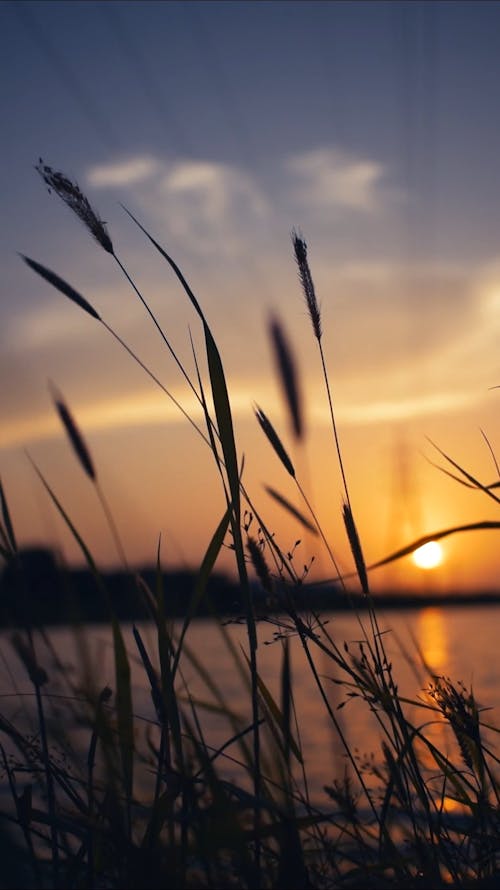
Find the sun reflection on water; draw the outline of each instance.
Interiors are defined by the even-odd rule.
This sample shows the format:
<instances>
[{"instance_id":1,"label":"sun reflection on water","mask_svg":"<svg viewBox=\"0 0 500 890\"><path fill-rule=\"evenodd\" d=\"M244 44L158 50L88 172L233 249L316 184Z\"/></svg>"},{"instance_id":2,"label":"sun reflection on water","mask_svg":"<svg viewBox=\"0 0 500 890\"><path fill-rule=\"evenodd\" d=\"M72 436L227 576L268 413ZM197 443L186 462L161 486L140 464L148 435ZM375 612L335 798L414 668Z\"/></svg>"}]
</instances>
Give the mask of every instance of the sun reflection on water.
<instances>
[{"instance_id":1,"label":"sun reflection on water","mask_svg":"<svg viewBox=\"0 0 500 890\"><path fill-rule=\"evenodd\" d=\"M446 614L443 610L435 607L421 609L417 618L417 639L422 659L431 676L436 677L449 673L449 635L447 631ZM456 743L449 726L441 713L437 712L430 718L426 727L425 734L430 743L434 745L445 755L458 754ZM444 791L441 775L434 758L426 745L420 745L420 753L422 764L429 770L435 773L435 789L444 811L448 813L463 811L463 805ZM422 697L427 704L434 705L435 703L429 694L424 691Z\"/></svg>"},{"instance_id":2,"label":"sun reflection on water","mask_svg":"<svg viewBox=\"0 0 500 890\"><path fill-rule=\"evenodd\" d=\"M425 663L433 673L438 673L444 669L448 663L449 659L448 638L443 611L435 607L428 607L419 611L417 619L417 637L420 649Z\"/></svg>"}]
</instances>

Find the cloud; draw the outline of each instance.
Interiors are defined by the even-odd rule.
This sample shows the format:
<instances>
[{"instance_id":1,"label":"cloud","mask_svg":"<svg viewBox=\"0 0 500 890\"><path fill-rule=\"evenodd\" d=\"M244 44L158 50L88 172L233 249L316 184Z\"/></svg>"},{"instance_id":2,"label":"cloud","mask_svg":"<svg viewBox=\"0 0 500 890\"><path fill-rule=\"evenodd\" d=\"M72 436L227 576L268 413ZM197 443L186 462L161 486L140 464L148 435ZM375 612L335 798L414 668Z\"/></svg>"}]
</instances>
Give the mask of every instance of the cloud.
<instances>
[{"instance_id":1,"label":"cloud","mask_svg":"<svg viewBox=\"0 0 500 890\"><path fill-rule=\"evenodd\" d=\"M442 367L448 350L458 343L467 346L473 336L483 338L486 328L482 321L477 269L442 263L428 264L409 263L383 258L376 262L361 258L358 262L334 263L321 255L313 269L318 297L322 304L324 329L327 336L331 333L337 364L347 374L357 376L357 370L401 375L401 370L414 366L418 376L435 365Z\"/></svg>"},{"instance_id":2,"label":"cloud","mask_svg":"<svg viewBox=\"0 0 500 890\"><path fill-rule=\"evenodd\" d=\"M148 156L140 156L126 160L117 161L106 164L96 165L87 170L86 178L89 185L98 188L106 188L125 187L137 184L149 179L161 170L161 165L155 158Z\"/></svg>"},{"instance_id":3,"label":"cloud","mask_svg":"<svg viewBox=\"0 0 500 890\"><path fill-rule=\"evenodd\" d=\"M45 303L37 307L32 307L21 315L17 315L7 320L7 333L6 340L11 351L29 353L47 347L56 348L60 345L82 339L86 334L86 328L82 326L82 318L81 314L61 308L61 304L58 300Z\"/></svg>"},{"instance_id":4,"label":"cloud","mask_svg":"<svg viewBox=\"0 0 500 890\"><path fill-rule=\"evenodd\" d=\"M251 177L236 168L226 164L203 161L183 161L174 165L164 179L163 187L171 196L180 195L187 197L196 195L210 222L217 222L225 212L231 209L231 205L240 199L245 201L250 212L259 216L264 216L268 208L267 202Z\"/></svg>"},{"instance_id":5,"label":"cloud","mask_svg":"<svg viewBox=\"0 0 500 890\"><path fill-rule=\"evenodd\" d=\"M440 416L467 409L477 404L478 400L477 392L467 392L441 391L428 394L417 395L413 397L346 405L339 407L339 418L342 422L353 425L361 425L386 422L410 420L436 414Z\"/></svg>"},{"instance_id":6,"label":"cloud","mask_svg":"<svg viewBox=\"0 0 500 890\"><path fill-rule=\"evenodd\" d=\"M118 428L144 427L157 424L183 421L183 417L177 408L159 395L142 392L134 396L118 396L83 406L78 412L78 424L85 434ZM59 419L55 416L55 412L51 410L34 416L16 418L4 424L0 433L0 449L64 436ZM192 399L188 407L195 415L201 413Z\"/></svg>"},{"instance_id":7,"label":"cloud","mask_svg":"<svg viewBox=\"0 0 500 890\"><path fill-rule=\"evenodd\" d=\"M151 156L139 156L126 160L90 167L86 176L88 183L97 188L129 188L144 211L160 225L166 227L169 235L179 238L194 252L207 256L216 250L227 254L237 252L258 235L261 222L269 212L268 201L263 191L252 177L237 165L204 159L163 159Z\"/></svg>"},{"instance_id":8,"label":"cloud","mask_svg":"<svg viewBox=\"0 0 500 890\"><path fill-rule=\"evenodd\" d=\"M296 197L307 206L319 209L332 209L336 208L369 213L377 212L383 204L382 186L386 171L383 165L374 160L359 158L336 148L317 148L290 157L286 163L287 170L297 181L294 187Z\"/></svg>"},{"instance_id":9,"label":"cloud","mask_svg":"<svg viewBox=\"0 0 500 890\"><path fill-rule=\"evenodd\" d=\"M127 395L118 394L82 404L75 413L79 427L87 434L118 429L146 428L152 426L178 424L187 425L186 417L174 402L165 398L164 394L143 389ZM51 406L50 410L39 410L6 419L0 429L0 449L13 447L65 436L60 422ZM231 404L233 415L247 419L252 416L252 405L255 391L253 386L243 380L231 389ZM186 394L184 388L172 388L171 393L193 421L203 427L204 413L194 394ZM270 408L276 409L278 402L270 398Z\"/></svg>"},{"instance_id":10,"label":"cloud","mask_svg":"<svg viewBox=\"0 0 500 890\"><path fill-rule=\"evenodd\" d=\"M248 229L254 228L268 214L268 202L255 181L242 170L234 166L218 162L193 160L177 162L169 168L162 180L162 190L168 202L170 225L175 235L184 238L194 237L209 249L214 240L235 248L240 245Z\"/></svg>"},{"instance_id":11,"label":"cloud","mask_svg":"<svg viewBox=\"0 0 500 890\"><path fill-rule=\"evenodd\" d=\"M301 220L313 213L321 217L339 211L371 216L386 209L396 192L387 184L387 168L374 158L356 155L338 147L319 147L278 160L268 170L273 182L258 180L248 169L234 163L204 158L169 158L153 155L139 155L92 167L87 172L87 183L97 188L112 188L129 189L145 214L160 228L166 229L167 235L181 241L190 251L208 258L211 254L240 255L258 242L260 250L273 239L271 234L289 223L299 210ZM286 209L286 223L280 215L279 207ZM270 188L273 194L272 203L267 196Z\"/></svg>"}]
</instances>

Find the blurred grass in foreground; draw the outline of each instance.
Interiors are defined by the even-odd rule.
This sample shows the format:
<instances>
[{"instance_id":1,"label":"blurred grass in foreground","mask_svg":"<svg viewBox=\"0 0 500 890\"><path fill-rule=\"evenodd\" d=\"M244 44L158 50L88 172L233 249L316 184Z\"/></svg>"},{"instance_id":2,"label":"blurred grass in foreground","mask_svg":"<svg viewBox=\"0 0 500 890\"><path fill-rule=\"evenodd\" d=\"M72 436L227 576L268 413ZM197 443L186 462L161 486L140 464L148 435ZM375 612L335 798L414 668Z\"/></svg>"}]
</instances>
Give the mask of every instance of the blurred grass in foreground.
<instances>
[{"instance_id":1,"label":"blurred grass in foreground","mask_svg":"<svg viewBox=\"0 0 500 890\"><path fill-rule=\"evenodd\" d=\"M427 694L417 701L401 697L378 621L344 468L322 338L322 319L303 237L292 233L293 250L320 361L330 413L333 457L342 472L344 525L366 608L354 611L360 629L357 644L334 639L320 614L298 610L296 596L310 568L298 574L291 553L282 548L253 503L244 483L244 464L236 448L229 389L217 343L201 307L180 269L160 244L126 211L176 276L202 327L208 383L193 347L195 374L191 377L116 252L106 228L76 184L41 161L37 169L48 186L66 202L119 267L143 305L203 411L204 425L199 427L161 382L77 290L42 264L24 256L30 268L108 330L177 407L210 449L225 497L225 513L215 518L180 631L167 612L159 544L154 585L129 571L118 530L85 439L61 393L52 386L53 400L73 449L105 515L130 589L155 629L155 644L149 647L134 624L135 653L127 652L121 627L102 573L54 488L32 461L35 473L78 544L108 611L113 640L114 690L102 685L74 620L80 660L78 680L59 663L55 678L47 676L42 655L51 640L22 604L25 591L22 562L4 490L0 484L0 553L17 582L19 626L9 637L32 685L37 729L34 733L0 715L0 760L8 793L2 796L2 883L7 886L70 888L326 888L495 887L500 882L499 785L493 727L486 725L472 691L448 678L428 675ZM222 642L247 690L249 719L244 720L228 705L225 689L214 685L202 655L189 648L188 633L224 544L233 549L247 634L246 649L237 648L224 621L216 615ZM289 636L297 636L326 715L345 753L345 778L329 785L325 775L323 802L310 797L296 711ZM326 551L336 583L350 596L348 580L340 574L332 543L327 539L288 451L263 408L255 407L256 418L277 459L296 485L299 507L271 486L267 490ZM337 710L359 698L379 722L380 748L369 778L350 746ZM281 647L279 694L274 696L260 675L255 602L248 568L257 577L269 605L280 612L262 617L276 626L275 645ZM295 441L304 437L300 383L283 324L273 317L269 330ZM130 658L139 659L156 717L145 732L133 709ZM211 707L227 730L227 743L216 748L203 729L202 710ZM425 541L486 525L473 523L435 532L378 562L400 559ZM189 664L212 695L210 703L194 698L183 679L183 668ZM459 479L497 501L494 486L484 486L443 453ZM431 740L434 723L445 723L455 744L440 751ZM333 666L341 700L336 710L330 705L324 663ZM48 706L54 678L67 689L55 721ZM223 765L228 757L237 767L237 780L225 779ZM71 738L77 726L79 745Z\"/></svg>"}]
</instances>

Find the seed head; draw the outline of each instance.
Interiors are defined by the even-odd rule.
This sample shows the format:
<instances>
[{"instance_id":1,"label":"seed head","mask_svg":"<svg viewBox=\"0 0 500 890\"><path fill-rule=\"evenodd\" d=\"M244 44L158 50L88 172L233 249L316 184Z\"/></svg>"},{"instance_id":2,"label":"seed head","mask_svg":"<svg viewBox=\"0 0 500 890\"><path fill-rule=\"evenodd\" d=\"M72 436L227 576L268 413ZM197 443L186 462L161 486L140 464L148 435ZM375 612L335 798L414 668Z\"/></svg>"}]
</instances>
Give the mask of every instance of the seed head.
<instances>
[{"instance_id":1,"label":"seed head","mask_svg":"<svg viewBox=\"0 0 500 890\"><path fill-rule=\"evenodd\" d=\"M293 431L296 438L300 440L303 434L303 426L302 407L295 359L283 327L277 318L272 317L270 323L270 332L277 366L286 402L289 410Z\"/></svg>"},{"instance_id":2,"label":"seed head","mask_svg":"<svg viewBox=\"0 0 500 890\"><path fill-rule=\"evenodd\" d=\"M306 243L300 235L294 229L292 232L292 242L299 271L299 275L312 324L315 337L320 342L322 335L320 308L316 296L314 286L307 258L307 247Z\"/></svg>"},{"instance_id":3,"label":"seed head","mask_svg":"<svg viewBox=\"0 0 500 890\"><path fill-rule=\"evenodd\" d=\"M247 546L254 569L264 589L271 595L274 591L274 586L272 576L261 548L257 542L252 536L248 536L247 542Z\"/></svg>"},{"instance_id":4,"label":"seed head","mask_svg":"<svg viewBox=\"0 0 500 890\"><path fill-rule=\"evenodd\" d=\"M295 469L278 435L270 421L262 410L257 405L255 408L255 415L260 426L288 473L295 479Z\"/></svg>"},{"instance_id":5,"label":"seed head","mask_svg":"<svg viewBox=\"0 0 500 890\"><path fill-rule=\"evenodd\" d=\"M369 587L366 566L359 537L352 512L348 503L343 503L343 514L344 522L351 550L354 560L358 576L361 584L362 590L365 595L369 595Z\"/></svg>"},{"instance_id":6,"label":"seed head","mask_svg":"<svg viewBox=\"0 0 500 890\"><path fill-rule=\"evenodd\" d=\"M56 387L49 380L49 387L51 391L55 406L76 455L84 471L90 479L94 482L96 481L96 474L90 452L80 431L70 411Z\"/></svg>"},{"instance_id":7,"label":"seed head","mask_svg":"<svg viewBox=\"0 0 500 890\"><path fill-rule=\"evenodd\" d=\"M25 261L28 266L45 280L66 296L94 318L101 321L100 316L90 303L70 285L66 281L43 265L21 254L21 258Z\"/></svg>"},{"instance_id":8,"label":"seed head","mask_svg":"<svg viewBox=\"0 0 500 890\"><path fill-rule=\"evenodd\" d=\"M472 770L477 763L481 750L479 711L472 691L468 692L461 682L456 686L446 677L438 677L429 690L430 694L450 724L458 742L463 759L467 766Z\"/></svg>"},{"instance_id":9,"label":"seed head","mask_svg":"<svg viewBox=\"0 0 500 890\"><path fill-rule=\"evenodd\" d=\"M113 246L104 224L76 183L74 183L62 173L54 170L43 162L41 158L35 168L49 188L49 193L52 189L76 214L105 251L113 255L114 253Z\"/></svg>"}]
</instances>

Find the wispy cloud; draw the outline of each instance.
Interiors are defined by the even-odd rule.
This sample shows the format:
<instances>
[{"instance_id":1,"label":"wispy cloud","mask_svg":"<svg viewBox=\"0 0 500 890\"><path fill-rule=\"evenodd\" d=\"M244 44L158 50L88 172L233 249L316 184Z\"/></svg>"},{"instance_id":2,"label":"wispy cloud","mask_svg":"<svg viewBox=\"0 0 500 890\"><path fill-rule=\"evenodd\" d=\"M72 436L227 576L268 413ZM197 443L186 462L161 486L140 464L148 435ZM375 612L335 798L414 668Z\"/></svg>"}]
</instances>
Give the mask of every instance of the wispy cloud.
<instances>
[{"instance_id":1,"label":"wispy cloud","mask_svg":"<svg viewBox=\"0 0 500 890\"><path fill-rule=\"evenodd\" d=\"M205 158L169 158L152 155L141 155L91 167L87 172L87 183L96 188L112 188L129 191L150 219L184 244L188 251L208 256L213 252L237 255L261 238L265 222L266 244L270 239L270 232L284 231L299 214L301 221L347 212L370 217L385 210L393 201L396 191L389 183L389 172L385 165L372 157L362 156L334 146L324 146L270 161L265 182L247 168L234 163ZM273 200L268 199L271 175ZM278 208L286 208L286 220L282 217Z\"/></svg>"},{"instance_id":2,"label":"wispy cloud","mask_svg":"<svg viewBox=\"0 0 500 890\"><path fill-rule=\"evenodd\" d=\"M337 148L326 147L313 149L290 157L286 163L287 171L296 179L292 187L296 196L306 207L326 210L339 209L372 213L379 210L383 203L383 189L386 170L382 164L372 159L357 157Z\"/></svg>"},{"instance_id":3,"label":"wispy cloud","mask_svg":"<svg viewBox=\"0 0 500 890\"><path fill-rule=\"evenodd\" d=\"M227 164L205 161L182 161L170 166L162 181L162 190L168 201L170 225L176 235L183 238L198 237L209 249L213 239L224 241L232 247L237 247L242 235L265 217L268 211L268 202L258 185L251 177L239 168Z\"/></svg>"},{"instance_id":4,"label":"wispy cloud","mask_svg":"<svg viewBox=\"0 0 500 890\"><path fill-rule=\"evenodd\" d=\"M158 160L149 156L138 156L129 159L119 160L105 164L92 166L87 172L86 178L89 185L98 188L111 188L132 186L149 179L160 171L162 166Z\"/></svg>"},{"instance_id":5,"label":"wispy cloud","mask_svg":"<svg viewBox=\"0 0 500 890\"><path fill-rule=\"evenodd\" d=\"M478 401L477 392L464 392L443 391L390 400L377 401L339 406L339 419L346 424L359 425L400 421L407 421L432 415L441 415L464 410L476 405Z\"/></svg>"},{"instance_id":6,"label":"wispy cloud","mask_svg":"<svg viewBox=\"0 0 500 890\"><path fill-rule=\"evenodd\" d=\"M463 388L459 390L445 389L434 391L395 394L377 399L365 391L361 398L337 401L336 412L339 422L347 427L411 421L435 415L441 416L478 406L478 394L477 390ZM124 429L186 424L186 419L176 406L161 394L144 389L125 395L118 394L80 404L76 413L80 427L87 434ZM52 408L5 419L0 432L0 450L62 437L60 422ZM269 389L268 381L263 379L251 382L242 377L231 386L231 401L233 416L241 421L252 420L255 395L260 391L265 393L266 407L273 417L283 418L283 405L278 393ZM313 393L309 392L308 417L312 425L330 426L330 416L322 388ZM173 393L196 423L203 423L203 413L194 396L180 389L174 389Z\"/></svg>"},{"instance_id":7,"label":"wispy cloud","mask_svg":"<svg viewBox=\"0 0 500 890\"><path fill-rule=\"evenodd\" d=\"M100 400L82 407L78 410L78 422L85 433L129 427L145 427L162 423L173 423L184 420L177 408L158 395L142 392L134 396L117 396L110 399ZM4 425L0 433L0 447L4 448L60 437L61 433L61 424L53 411L34 416L18 418ZM189 408L196 414L196 406L194 402Z\"/></svg>"},{"instance_id":8,"label":"wispy cloud","mask_svg":"<svg viewBox=\"0 0 500 890\"><path fill-rule=\"evenodd\" d=\"M247 240L250 232L257 232L260 224L269 212L269 205L264 192L252 176L236 165L204 159L165 159L149 156L140 156L126 160L92 167L87 171L86 180L92 187L130 189L143 208L172 235L181 239L190 250L207 255L216 247L218 251L237 252Z\"/></svg>"},{"instance_id":9,"label":"wispy cloud","mask_svg":"<svg viewBox=\"0 0 500 890\"><path fill-rule=\"evenodd\" d=\"M60 345L84 339L88 328L82 325L82 314L62 309L60 300L42 303L39 307L34 307L20 315L12 317L7 321L7 335L6 339L10 351L28 353L47 347L56 348Z\"/></svg>"},{"instance_id":10,"label":"wispy cloud","mask_svg":"<svg viewBox=\"0 0 500 890\"><path fill-rule=\"evenodd\" d=\"M97 399L82 405L75 412L80 427L85 434L124 428L145 428L158 425L187 424L186 418L175 404L167 399L161 394L144 389L125 396L118 394L112 397ZM62 437L61 424L53 409L33 414L18 416L4 422L0 430L0 449L20 446L39 441ZM243 382L232 388L231 403L234 415L247 418L253 418L253 400L255 396L255 388L248 383ZM172 393L193 420L203 426L204 415L201 406L192 394L186 394L185 390L173 389ZM280 406L277 399L269 398L271 406L275 411Z\"/></svg>"},{"instance_id":11,"label":"wispy cloud","mask_svg":"<svg viewBox=\"0 0 500 890\"><path fill-rule=\"evenodd\" d=\"M416 379L422 376L424 366L429 372L445 368L444 354L459 343L468 348L472 337L482 339L483 347L478 346L479 356L484 348L484 336L489 336L484 320L479 285L480 269L437 262L426 265L411 264L393 259L381 259L376 262L362 258L357 262L333 263L323 254L317 264L316 282L319 299L324 301L324 323L327 334L331 334L339 367L350 375L365 374L368 366L373 372L392 374L402 378L402 371L414 363ZM456 372L456 362L450 363L450 368Z\"/></svg>"}]
</instances>

